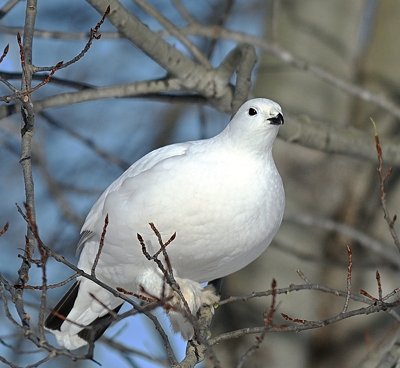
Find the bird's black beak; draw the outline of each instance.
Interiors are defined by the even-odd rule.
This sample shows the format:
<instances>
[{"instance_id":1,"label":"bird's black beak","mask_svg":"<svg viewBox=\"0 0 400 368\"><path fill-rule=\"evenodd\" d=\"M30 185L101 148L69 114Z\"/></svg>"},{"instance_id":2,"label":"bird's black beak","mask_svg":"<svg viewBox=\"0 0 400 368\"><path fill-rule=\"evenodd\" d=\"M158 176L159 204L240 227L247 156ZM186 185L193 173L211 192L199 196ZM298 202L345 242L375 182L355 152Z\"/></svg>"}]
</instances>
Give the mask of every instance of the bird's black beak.
<instances>
[{"instance_id":1,"label":"bird's black beak","mask_svg":"<svg viewBox=\"0 0 400 368\"><path fill-rule=\"evenodd\" d=\"M282 114L280 113L274 117L272 117L266 120L270 121L270 124L275 125L280 125L284 124L284 119Z\"/></svg>"}]
</instances>

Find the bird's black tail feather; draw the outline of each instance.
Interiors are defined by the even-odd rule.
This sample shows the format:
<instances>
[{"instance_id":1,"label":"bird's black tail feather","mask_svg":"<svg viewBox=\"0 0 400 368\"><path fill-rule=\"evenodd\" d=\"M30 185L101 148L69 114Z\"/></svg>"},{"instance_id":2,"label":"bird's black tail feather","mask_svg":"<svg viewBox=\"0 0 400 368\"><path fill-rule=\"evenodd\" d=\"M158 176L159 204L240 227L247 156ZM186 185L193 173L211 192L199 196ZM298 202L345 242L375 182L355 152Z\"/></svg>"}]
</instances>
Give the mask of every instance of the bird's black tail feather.
<instances>
[{"instance_id":1,"label":"bird's black tail feather","mask_svg":"<svg viewBox=\"0 0 400 368\"><path fill-rule=\"evenodd\" d=\"M101 337L106 330L115 319L109 312L105 316L100 317L95 320L85 328L81 330L78 334L78 336L87 341L95 341ZM113 310L117 314L122 306L121 304Z\"/></svg>"},{"instance_id":2,"label":"bird's black tail feather","mask_svg":"<svg viewBox=\"0 0 400 368\"><path fill-rule=\"evenodd\" d=\"M59 330L67 315L69 314L73 307L78 293L79 287L79 283L77 280L73 285L53 309L51 313L48 316L45 321L45 327L51 330ZM63 316L64 318L60 317Z\"/></svg>"},{"instance_id":3,"label":"bird's black tail feather","mask_svg":"<svg viewBox=\"0 0 400 368\"><path fill-rule=\"evenodd\" d=\"M53 309L46 319L45 322L45 328L52 330L60 330L63 322L73 308L79 289L79 283L77 280L73 285ZM86 327L79 332L78 336L87 341L95 341L102 336L105 331L110 325L114 319L112 315L109 313L96 319ZM122 304L113 310L116 314L121 309Z\"/></svg>"}]
</instances>

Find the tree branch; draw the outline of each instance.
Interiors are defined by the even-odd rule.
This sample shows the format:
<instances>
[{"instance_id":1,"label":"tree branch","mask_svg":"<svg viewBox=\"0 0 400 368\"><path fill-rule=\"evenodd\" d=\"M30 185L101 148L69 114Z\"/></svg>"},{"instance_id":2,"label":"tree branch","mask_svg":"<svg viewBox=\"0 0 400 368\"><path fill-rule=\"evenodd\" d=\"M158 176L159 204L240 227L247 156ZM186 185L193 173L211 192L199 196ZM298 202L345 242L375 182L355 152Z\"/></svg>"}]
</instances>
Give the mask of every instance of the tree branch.
<instances>
[{"instance_id":1,"label":"tree branch","mask_svg":"<svg viewBox=\"0 0 400 368\"><path fill-rule=\"evenodd\" d=\"M161 66L170 74L179 79L181 84L185 89L192 90L209 99L217 106L224 110L230 110L232 95L229 86L224 83L219 81L219 77L213 69L207 69L202 65L198 64L191 60L171 45L162 39L160 35L152 31L142 23L116 0L86 0L101 13L102 13L107 6L111 5L111 10L110 14L107 18L114 27L130 41Z\"/></svg>"},{"instance_id":2,"label":"tree branch","mask_svg":"<svg viewBox=\"0 0 400 368\"><path fill-rule=\"evenodd\" d=\"M30 209L30 216L34 224L36 224L35 208L34 187L32 168L32 139L34 132L34 115L33 106L30 95L26 95L21 102L21 158L20 163L22 167L25 191L25 200L27 205ZM32 72L32 54L33 32L36 15L36 0L28 0L26 6L26 13L23 43L22 48L19 38L22 71L21 91L26 91L30 89ZM16 299L15 306L22 323L23 328L26 332L30 331L30 319L25 310L23 302L23 288L16 290L15 295ZM19 277L17 285L24 286L29 278L28 274L31 266L30 262L28 258L24 258L18 272ZM26 253L33 255L35 248L35 238L31 228L28 225L26 239Z\"/></svg>"},{"instance_id":3,"label":"tree branch","mask_svg":"<svg viewBox=\"0 0 400 368\"><path fill-rule=\"evenodd\" d=\"M265 39L239 32L231 31L227 29L215 26L211 27L204 26L199 23L193 24L181 30L188 34L201 36L213 39L219 38L252 45L276 57L284 63L292 66L298 69L306 71L325 81L339 89L364 101L372 103L384 109L396 118L400 118L400 107L396 104L384 96L367 89L363 87L350 82L328 71L322 67L316 64L300 58L286 50L265 40Z\"/></svg>"}]
</instances>

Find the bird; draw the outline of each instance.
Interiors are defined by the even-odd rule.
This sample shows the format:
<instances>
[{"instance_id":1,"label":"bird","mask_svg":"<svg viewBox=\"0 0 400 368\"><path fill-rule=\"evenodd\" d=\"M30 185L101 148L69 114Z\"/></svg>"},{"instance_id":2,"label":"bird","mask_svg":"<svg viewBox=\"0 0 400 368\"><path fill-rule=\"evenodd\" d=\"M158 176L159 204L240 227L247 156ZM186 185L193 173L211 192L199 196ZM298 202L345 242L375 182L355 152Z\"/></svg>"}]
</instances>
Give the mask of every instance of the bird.
<instances>
[{"instance_id":1,"label":"bird","mask_svg":"<svg viewBox=\"0 0 400 368\"><path fill-rule=\"evenodd\" d=\"M165 308L175 332L180 332L185 339L190 340L194 334L193 322L181 311L185 303L174 288L167 284L162 268L144 255L143 246L148 254L157 254L164 263L158 236L150 224L154 225L162 239L169 239L173 233L174 237L165 249L172 273L191 314L195 316L202 305L214 306L219 300L219 294L210 286L202 286L207 282L224 277L241 269L261 255L268 246L281 225L285 204L285 194L283 184L272 155L273 143L284 120L280 104L265 98L247 100L239 109L222 132L211 138L168 145L150 152L132 165L103 192L88 214L81 230L82 236L77 246L81 251L78 268L90 275L97 256L95 272L96 278L114 289L119 288L153 299L164 299L170 308ZM98 339L112 322L124 301L84 276L79 276L72 287L51 311L45 322L45 328L54 334L59 345L72 350ZM105 231L106 216L109 223ZM138 233L142 241L142 246L138 239Z\"/></svg>"}]
</instances>

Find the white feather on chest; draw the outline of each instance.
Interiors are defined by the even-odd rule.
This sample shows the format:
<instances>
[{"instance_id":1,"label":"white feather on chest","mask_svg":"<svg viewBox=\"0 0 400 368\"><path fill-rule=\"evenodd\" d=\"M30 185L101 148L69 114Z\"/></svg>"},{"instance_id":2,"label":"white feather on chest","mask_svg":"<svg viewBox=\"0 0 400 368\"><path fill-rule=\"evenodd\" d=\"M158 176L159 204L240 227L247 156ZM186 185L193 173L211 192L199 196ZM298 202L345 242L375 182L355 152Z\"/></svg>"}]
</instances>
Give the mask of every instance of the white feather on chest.
<instances>
[{"instance_id":1,"label":"white feather on chest","mask_svg":"<svg viewBox=\"0 0 400 368\"><path fill-rule=\"evenodd\" d=\"M173 267L179 277L203 282L227 275L243 267L259 256L267 247L281 222L284 205L283 186L269 150L258 156L233 147L229 150L223 149L213 140L209 140L209 144L194 142L169 146L176 155L166 157L164 149L145 157L112 185L106 196L102 197L95 206L97 218L94 222L90 213L87 220L92 226L87 229L95 232L97 245L104 223L105 215L109 214L109 223L99 266L107 279L116 277L124 285L135 280L141 269L155 266L144 257L135 234L140 233L144 239L150 254L154 254L159 248L157 239L148 222L153 222L162 235L165 242L175 231L177 236L167 249ZM87 244L83 252L89 251L92 258L97 251L95 244L90 251Z\"/></svg>"}]
</instances>

